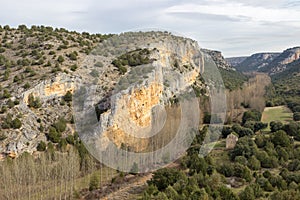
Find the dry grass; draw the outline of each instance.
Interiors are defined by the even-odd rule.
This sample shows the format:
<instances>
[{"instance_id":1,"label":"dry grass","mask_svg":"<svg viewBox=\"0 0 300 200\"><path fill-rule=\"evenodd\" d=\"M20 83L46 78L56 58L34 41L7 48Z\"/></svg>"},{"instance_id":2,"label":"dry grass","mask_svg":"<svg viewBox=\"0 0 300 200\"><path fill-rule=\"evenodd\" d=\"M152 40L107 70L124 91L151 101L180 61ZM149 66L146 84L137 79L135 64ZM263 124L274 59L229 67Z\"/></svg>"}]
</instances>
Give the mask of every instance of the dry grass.
<instances>
[{"instance_id":1,"label":"dry grass","mask_svg":"<svg viewBox=\"0 0 300 200\"><path fill-rule=\"evenodd\" d=\"M262 119L261 121L265 123L268 123L268 127L264 130L266 131L270 131L270 128L269 123L272 121L280 121L285 124L293 120L293 114L290 109L285 106L279 106L275 107L269 107L265 108L263 113L262 115Z\"/></svg>"}]
</instances>

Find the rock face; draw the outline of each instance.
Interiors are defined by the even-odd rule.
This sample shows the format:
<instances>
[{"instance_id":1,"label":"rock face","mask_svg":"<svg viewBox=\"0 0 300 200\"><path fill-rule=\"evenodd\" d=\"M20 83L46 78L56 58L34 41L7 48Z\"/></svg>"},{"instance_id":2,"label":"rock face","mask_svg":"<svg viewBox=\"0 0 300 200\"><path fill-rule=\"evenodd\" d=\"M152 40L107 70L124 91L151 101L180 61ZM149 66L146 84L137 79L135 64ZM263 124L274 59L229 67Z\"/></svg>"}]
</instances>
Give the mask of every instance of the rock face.
<instances>
[{"instance_id":1,"label":"rock face","mask_svg":"<svg viewBox=\"0 0 300 200\"><path fill-rule=\"evenodd\" d=\"M129 101L126 107L129 109L130 119L139 126L142 127L146 127L150 125L151 121L151 109L156 105L158 105L160 98L162 95L163 87L162 85L155 82L146 87L142 87L133 91L127 99L129 99Z\"/></svg>"},{"instance_id":2,"label":"rock face","mask_svg":"<svg viewBox=\"0 0 300 200\"><path fill-rule=\"evenodd\" d=\"M13 116L16 115L22 115L22 127L17 130L11 130L11 129L2 131L7 135L6 140L1 143L3 150L0 152L9 153L13 153L17 154L21 153L25 151L32 153L35 149L39 141L46 140L46 136L40 129L41 126L46 127L50 124L55 122L60 116L66 116L71 115L70 109L68 106L64 106L60 105L61 100L64 95L69 91L73 92L75 77L62 73L58 74L51 79L45 80L40 82L35 86L28 90L18 95L17 98L21 100L19 105L17 105L12 109L7 112ZM37 109L31 108L28 105L28 97L31 93L35 98L40 98L41 108Z\"/></svg>"},{"instance_id":3,"label":"rock face","mask_svg":"<svg viewBox=\"0 0 300 200\"><path fill-rule=\"evenodd\" d=\"M228 70L235 70L224 58L221 52L220 51L216 51L204 49L201 50L206 53L210 56L211 56L211 57L217 66L217 67Z\"/></svg>"},{"instance_id":4,"label":"rock face","mask_svg":"<svg viewBox=\"0 0 300 200\"><path fill-rule=\"evenodd\" d=\"M285 80L290 79L294 77L294 78L299 77L300 73L300 59L297 60L291 63L286 66L286 70L282 72L274 74L272 77L272 79L276 81L277 80Z\"/></svg>"},{"instance_id":5,"label":"rock face","mask_svg":"<svg viewBox=\"0 0 300 200\"><path fill-rule=\"evenodd\" d=\"M164 108L174 106L182 94L188 94L193 85L199 77L202 69L203 72L202 53L196 41L184 38L176 37L167 33L145 33L140 35L134 33L134 46L130 41L132 34L127 34L121 35L122 40L120 46L115 49L115 51L120 50L120 54L128 52L121 49L141 49L146 48L152 51L150 58L153 62L149 64L131 67L127 66L128 72L116 79L117 85L112 89L110 102L103 113L99 116L100 132L87 133L83 136L88 142L97 143L100 149L107 148L111 140L118 148L127 147L134 151L139 152L149 150L151 141L152 134L164 128L168 113L164 113ZM94 57L101 57L103 53L109 50L111 46L107 45L104 50L101 46L101 51L96 53ZM106 93L98 94L93 99L98 98L97 102L103 102L106 97ZM199 118L199 111L195 117L191 112L190 114L194 119L190 119L188 123L192 127L195 119ZM101 74L106 74L106 71L113 66L103 67ZM150 38L147 46L144 41L148 34ZM86 118L84 115L75 120L80 121ZM153 34L160 34L159 36L153 37ZM91 136L96 134L96 139ZM106 85L105 81L101 83ZM87 129L84 126L83 131Z\"/></svg>"},{"instance_id":6,"label":"rock face","mask_svg":"<svg viewBox=\"0 0 300 200\"><path fill-rule=\"evenodd\" d=\"M74 90L74 82L75 78L70 76L66 74L61 73L48 80L45 80L40 83L33 88L26 91L23 95L23 102L28 105L28 97L31 93L34 97L38 97L40 98L42 102L44 102L50 99L59 98L65 95L68 91L73 92Z\"/></svg>"},{"instance_id":7,"label":"rock face","mask_svg":"<svg viewBox=\"0 0 300 200\"><path fill-rule=\"evenodd\" d=\"M253 55L247 58L242 62L237 65L236 68L239 71L245 72L258 71L259 69L263 69L265 67L276 58L279 54L280 53L256 53L258 54L253 54Z\"/></svg>"}]
</instances>

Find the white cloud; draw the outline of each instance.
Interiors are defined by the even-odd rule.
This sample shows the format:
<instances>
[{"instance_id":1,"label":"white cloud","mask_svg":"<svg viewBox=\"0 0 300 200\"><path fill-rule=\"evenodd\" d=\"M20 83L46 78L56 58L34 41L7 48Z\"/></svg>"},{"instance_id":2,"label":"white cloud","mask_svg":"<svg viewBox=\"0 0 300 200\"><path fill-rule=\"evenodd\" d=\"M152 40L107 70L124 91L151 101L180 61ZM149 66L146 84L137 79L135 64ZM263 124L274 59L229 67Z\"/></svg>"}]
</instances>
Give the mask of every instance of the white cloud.
<instances>
[{"instance_id":1,"label":"white cloud","mask_svg":"<svg viewBox=\"0 0 300 200\"><path fill-rule=\"evenodd\" d=\"M178 5L167 8L165 12L168 13L199 13L217 15L222 15L227 16L234 19L248 19L254 22L299 22L300 16L300 11L287 9L288 8L270 8L258 7L247 5L240 3L226 3L223 1L221 1L225 3L217 5L216 4L208 5L190 4ZM300 23L293 23L290 25L300 26Z\"/></svg>"},{"instance_id":2,"label":"white cloud","mask_svg":"<svg viewBox=\"0 0 300 200\"><path fill-rule=\"evenodd\" d=\"M0 20L1 24L10 24L15 26L19 24L42 24L58 26L65 26L69 24L73 24L76 19L78 19L78 15L74 12L82 12L86 11L87 5L84 1L60 0L45 1L33 0L28 0L20 1L12 0L7 3L1 3ZM88 3L89 0L85 1Z\"/></svg>"},{"instance_id":3,"label":"white cloud","mask_svg":"<svg viewBox=\"0 0 300 200\"><path fill-rule=\"evenodd\" d=\"M298 39L300 34L300 1L290 0L254 0L246 2L245 0L154 0L150 1L146 0L125 0L121 1L115 0L106 1L96 0L88 0L84 1L74 0L25 0L21 1L17 0L12 0L8 1L0 0L1 5L0 20L0 24L8 24L14 26L21 24L25 24L29 25L36 24L41 24L67 28L73 30L106 33L112 32L115 33L131 30L150 28L166 29L181 33L186 36L197 39L202 47L216 49L223 51L226 56L245 55L264 50L269 51L280 51L293 46L299 45Z\"/></svg>"}]
</instances>

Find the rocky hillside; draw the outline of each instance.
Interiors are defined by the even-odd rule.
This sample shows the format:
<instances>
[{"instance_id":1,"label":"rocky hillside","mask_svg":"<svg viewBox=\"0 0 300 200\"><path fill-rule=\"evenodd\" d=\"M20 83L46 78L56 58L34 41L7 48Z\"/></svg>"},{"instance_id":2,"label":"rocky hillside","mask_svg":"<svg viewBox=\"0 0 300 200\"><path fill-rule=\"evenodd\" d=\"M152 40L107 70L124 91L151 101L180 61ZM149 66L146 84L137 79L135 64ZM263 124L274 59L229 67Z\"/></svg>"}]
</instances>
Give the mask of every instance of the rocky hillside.
<instances>
[{"instance_id":1,"label":"rocky hillside","mask_svg":"<svg viewBox=\"0 0 300 200\"><path fill-rule=\"evenodd\" d=\"M287 104L290 109L294 112L299 112L300 110L300 102L299 91L300 77L299 79L300 73L300 61L299 59L287 65L286 68L283 72L277 73L272 76L272 81L274 85L275 91L269 95L269 102L273 105L278 105Z\"/></svg>"},{"instance_id":2,"label":"rocky hillside","mask_svg":"<svg viewBox=\"0 0 300 200\"><path fill-rule=\"evenodd\" d=\"M94 70L94 65L86 64L88 70L84 69L80 73L88 79L84 80L84 84L88 84L92 82L97 82L101 83L100 88L96 88L97 93L92 98L93 102L89 105L84 102L74 102L75 107L80 107L81 103L92 107L94 103L100 102L97 107L99 115L99 122L96 120L88 127L92 127L100 122L98 130L91 130L85 125L86 119L90 117L90 113L83 110L76 111L77 118L74 120L84 123L79 123L79 130L83 136L82 138L89 147L94 156L100 160L109 152L115 159L106 160L109 166L113 166L120 161L119 155L115 154L114 146L121 148L127 148L135 152L145 152L157 149L158 153L165 142L170 142L176 132L177 126L172 125L174 121L178 121L178 126L183 122L186 131L199 125L199 114L195 96L187 100L183 96L190 96L190 91L195 84L200 89L205 87L200 79L200 72L203 71L203 56L198 45L195 41L188 39L174 36L169 33L157 32L149 32L145 33L125 33L107 40L102 43L91 54L86 61L88 62L92 61L105 63L103 67L97 69L100 76L96 78L90 75L89 70ZM110 74L113 67L119 72L113 79L103 76L106 74ZM181 114L178 113L177 103L184 103L180 101L192 103L187 107L181 107ZM144 167L140 161L136 161L140 169L150 167L146 162ZM122 170L129 171L132 166L132 161L129 166L119 166ZM184 146L178 144L175 151L183 151ZM167 117L168 118L164 119L161 108L165 108ZM159 132L152 135L153 130L158 128ZM113 95L107 104L107 97L111 94ZM186 121L184 122L180 121L179 115ZM90 98L92 93L87 93L86 95ZM174 152L174 156L180 153ZM78 98L76 92L74 97ZM150 160L148 157L143 160ZM104 152L99 152L100 148ZM113 44L117 41L117 45ZM108 57L104 55L108 53ZM175 144L169 147L174 147Z\"/></svg>"},{"instance_id":3,"label":"rocky hillside","mask_svg":"<svg viewBox=\"0 0 300 200\"><path fill-rule=\"evenodd\" d=\"M246 59L249 57L244 56L246 57L232 57L226 58L226 60L231 66L235 68L236 67Z\"/></svg>"},{"instance_id":4,"label":"rocky hillside","mask_svg":"<svg viewBox=\"0 0 300 200\"><path fill-rule=\"evenodd\" d=\"M226 62L220 52L205 50L201 50L196 41L185 38L174 36L168 32L126 33L115 36L107 35L71 32L64 29L54 29L50 27L38 26L32 26L30 29L22 25L17 28L12 28L8 26L0 27L0 71L1 75L0 100L0 117L1 121L0 134L0 152L4 155L9 155L14 157L23 152L33 153L38 147L51 142L56 146L60 146L70 142L70 138L76 135L74 121L78 122L79 128L87 127L85 123L80 124L81 117L87 117L76 109L82 102L78 101L78 88L85 84L95 84L97 93L88 105L92 107L101 123L101 130L105 130L103 134L104 140L113 139L116 145L121 148L125 145L135 150L147 150L149 141L143 141L138 147L134 138L116 137L123 134L125 130L137 131L138 127L147 127L151 122L151 108L157 105L175 105L183 91L188 92L192 87L196 96L207 95L207 87L201 78L200 73L204 71L205 63L210 62L206 55L211 55L217 66L231 73L232 69ZM133 120L136 124L124 123L124 119ZM170 107L170 112L177 112L176 109ZM109 98L112 94L116 97L113 101ZM92 137L86 134L86 139L90 141ZM130 108L124 112L123 107ZM187 124L194 121L190 119ZM195 120L200 116L194 116ZM97 123L95 120L89 123ZM122 128L124 124L128 125Z\"/></svg>"},{"instance_id":5,"label":"rocky hillside","mask_svg":"<svg viewBox=\"0 0 300 200\"><path fill-rule=\"evenodd\" d=\"M293 62L299 60L300 56L300 47L295 47L286 50L269 63L265 68L259 69L259 71L271 73L269 74L275 74L283 71L287 69L288 69L288 65Z\"/></svg>"},{"instance_id":6,"label":"rocky hillside","mask_svg":"<svg viewBox=\"0 0 300 200\"><path fill-rule=\"evenodd\" d=\"M217 66L221 73L225 85L230 91L240 87L247 79L235 71L225 60L221 52L202 49L198 46L197 42L186 38L175 36L167 32L131 32L118 35L107 35L71 32L64 29L54 29L50 27L38 26L27 27L23 25L13 29L8 26L0 27L0 72L1 76L0 95L0 152L2 156L8 155L14 157L23 152L32 153L50 143L58 147L71 144L76 135L74 121L82 139L96 146L95 142L106 148L107 141L113 141L118 148L129 148L133 151L145 151L161 146L159 142L153 146L153 141L162 141L162 137L166 141L173 136L168 134L170 129L179 127L172 126L171 122L178 119L166 119L165 127L159 135L151 140L141 140L137 142L135 137L127 137L125 132L136 132L143 133L152 126L160 126L159 121L154 125L152 107L166 106L168 112L175 116L179 111L176 107L178 101L182 100L182 93L190 95L189 90L195 97L208 96L209 87L200 74L211 70L211 66ZM195 102L195 106L186 107L188 114L186 124L187 128L192 128L199 117L190 114L199 108ZM98 119L100 123L101 136L96 140L92 134L94 125L98 125ZM88 85L96 85L90 91L83 91L79 89ZM91 108L91 113L82 112L82 106ZM156 112L162 112L159 108ZM81 97L86 101L82 102Z\"/></svg>"},{"instance_id":7,"label":"rocky hillside","mask_svg":"<svg viewBox=\"0 0 300 200\"><path fill-rule=\"evenodd\" d=\"M273 79L276 80L283 79L287 80L292 77L299 77L300 69L300 59L297 60L287 65L286 70L280 73L274 74Z\"/></svg>"},{"instance_id":8,"label":"rocky hillside","mask_svg":"<svg viewBox=\"0 0 300 200\"><path fill-rule=\"evenodd\" d=\"M226 70L235 70L224 58L221 52L219 51L204 49L202 49L202 51L208 54L214 61L218 67Z\"/></svg>"},{"instance_id":9,"label":"rocky hillside","mask_svg":"<svg viewBox=\"0 0 300 200\"><path fill-rule=\"evenodd\" d=\"M243 62L239 63L236 67L237 70L244 72L257 71L265 67L276 58L279 54L277 53L256 53L258 54L254 54L244 60Z\"/></svg>"},{"instance_id":10,"label":"rocky hillside","mask_svg":"<svg viewBox=\"0 0 300 200\"><path fill-rule=\"evenodd\" d=\"M296 47L288 49L281 53L260 53L254 54L251 56L247 58L242 62L237 65L236 68L238 71L245 72L252 72L257 71L261 72L268 73L271 75L282 72L289 68L290 64L294 62L295 61L299 60L300 56L300 47Z\"/></svg>"},{"instance_id":11,"label":"rocky hillside","mask_svg":"<svg viewBox=\"0 0 300 200\"><path fill-rule=\"evenodd\" d=\"M0 152L12 155L26 151L32 153L36 148L39 142L49 140L58 142L58 136L64 138L74 133L73 120L71 109L72 92L74 89L74 81L76 76L78 76L78 69L83 60L97 44L110 36L106 35L71 32L64 29L53 29L52 27L36 26L32 26L30 29L22 25L15 29L8 26L0 27L0 72L1 76L0 95L0 117L1 121L0 134Z\"/></svg>"}]
</instances>

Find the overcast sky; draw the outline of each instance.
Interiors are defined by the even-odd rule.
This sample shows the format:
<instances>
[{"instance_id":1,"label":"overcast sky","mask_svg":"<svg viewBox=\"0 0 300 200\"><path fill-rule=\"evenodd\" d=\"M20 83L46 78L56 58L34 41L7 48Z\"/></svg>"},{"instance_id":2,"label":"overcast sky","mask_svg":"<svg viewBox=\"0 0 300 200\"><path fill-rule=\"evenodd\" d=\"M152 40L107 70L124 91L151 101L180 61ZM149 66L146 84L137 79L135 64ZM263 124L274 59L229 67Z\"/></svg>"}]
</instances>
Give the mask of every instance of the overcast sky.
<instances>
[{"instance_id":1,"label":"overcast sky","mask_svg":"<svg viewBox=\"0 0 300 200\"><path fill-rule=\"evenodd\" d=\"M214 49L222 51L226 57L234 56L249 55L256 52L275 51L282 51L287 48L296 46L300 46L300 1L296 0L253 0L247 3L246 0L142 0L108 0L104 1L100 0L37 0L0 0L1 5L0 20L1 25L7 24L15 27L20 24L33 25L47 25L55 27L63 27L71 30L82 31L86 31L94 33L118 33L126 31L152 29L158 29L172 31L194 39L198 41L200 46L204 48Z\"/></svg>"}]
</instances>

